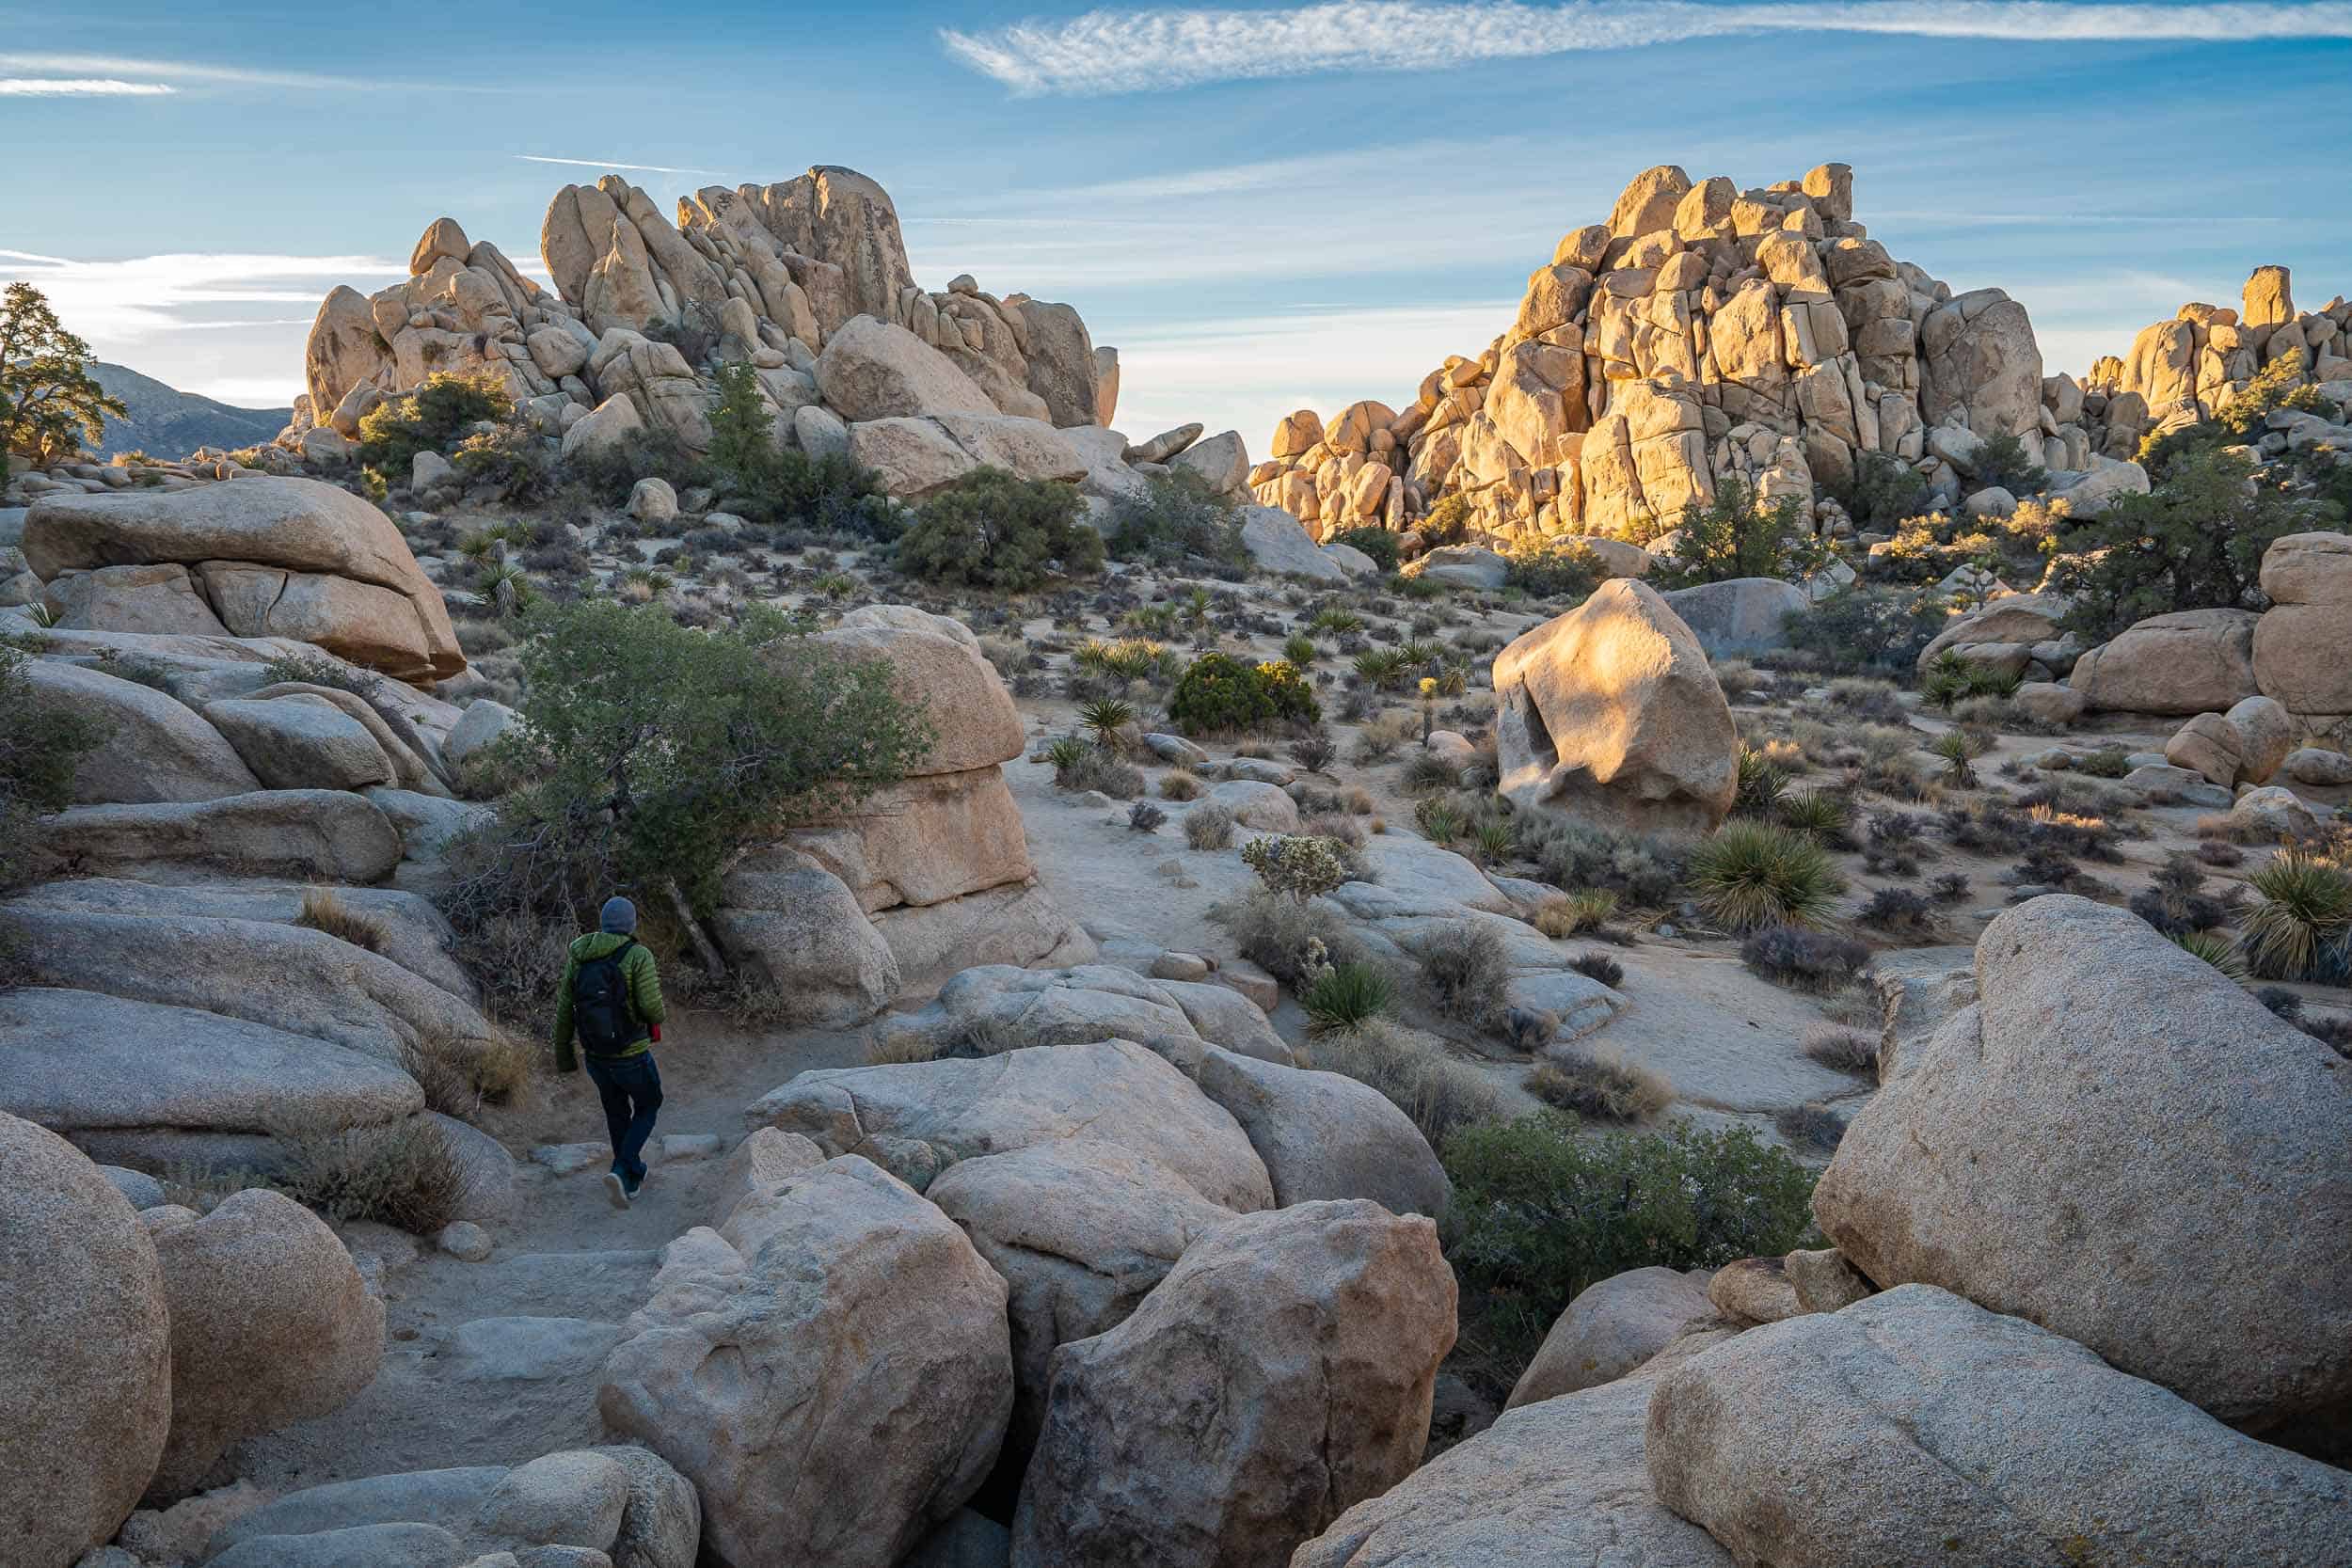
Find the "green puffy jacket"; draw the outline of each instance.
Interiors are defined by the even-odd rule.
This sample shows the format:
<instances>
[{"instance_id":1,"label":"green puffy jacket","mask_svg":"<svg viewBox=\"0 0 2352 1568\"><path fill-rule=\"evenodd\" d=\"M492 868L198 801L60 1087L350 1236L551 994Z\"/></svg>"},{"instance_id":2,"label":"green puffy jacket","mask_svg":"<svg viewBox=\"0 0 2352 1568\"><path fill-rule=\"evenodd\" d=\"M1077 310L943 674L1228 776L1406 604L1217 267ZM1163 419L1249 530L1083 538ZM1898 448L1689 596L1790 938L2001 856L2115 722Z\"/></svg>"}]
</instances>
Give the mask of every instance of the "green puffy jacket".
<instances>
[{"instance_id":1,"label":"green puffy jacket","mask_svg":"<svg viewBox=\"0 0 2352 1568\"><path fill-rule=\"evenodd\" d=\"M575 982L581 964L610 955L631 938L594 931L577 938L570 945L557 1000L554 1042L559 1071L570 1072L576 1065L573 1009ZM628 989L631 1014L639 1032L637 1039L614 1055L630 1056L644 1053L650 1045L650 1029L663 1022L665 1010L654 956L642 944L637 944L621 959L621 971Z\"/></svg>"}]
</instances>

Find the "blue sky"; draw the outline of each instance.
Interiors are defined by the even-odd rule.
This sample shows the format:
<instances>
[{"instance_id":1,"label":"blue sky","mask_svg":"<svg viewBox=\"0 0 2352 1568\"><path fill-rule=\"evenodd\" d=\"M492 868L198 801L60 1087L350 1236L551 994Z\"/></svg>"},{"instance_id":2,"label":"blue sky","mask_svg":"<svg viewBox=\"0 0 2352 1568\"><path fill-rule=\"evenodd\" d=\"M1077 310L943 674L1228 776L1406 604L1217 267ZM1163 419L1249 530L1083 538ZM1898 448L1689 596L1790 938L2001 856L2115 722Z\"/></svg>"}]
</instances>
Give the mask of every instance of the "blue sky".
<instances>
[{"instance_id":1,"label":"blue sky","mask_svg":"<svg viewBox=\"0 0 2352 1568\"><path fill-rule=\"evenodd\" d=\"M40 282L100 353L184 388L252 404L285 401L300 385L301 344L320 296L337 280L371 290L401 275L417 234L444 212L529 265L549 194L618 163L663 206L700 185L786 179L816 162L858 166L893 192L924 284L972 271L985 288L1072 301L1125 362L1120 425L1138 436L1190 418L1241 429L1255 450L1282 411L1375 395L1397 402L1448 352L1476 352L1506 325L1525 277L1566 230L1601 218L1628 177L1661 161L1757 185L1835 158L1855 166L1858 216L1897 253L1962 289L1997 284L2026 303L2052 367L2077 370L2190 297L2232 302L2251 266L2286 262L2305 307L2352 290L2352 3L2074 4L2052 0L1869 0L1804 5L1373 0L1226 8L946 4L865 8L581 2L549 9L431 1L397 9L254 4L14 8L0 0L0 274Z\"/></svg>"}]
</instances>

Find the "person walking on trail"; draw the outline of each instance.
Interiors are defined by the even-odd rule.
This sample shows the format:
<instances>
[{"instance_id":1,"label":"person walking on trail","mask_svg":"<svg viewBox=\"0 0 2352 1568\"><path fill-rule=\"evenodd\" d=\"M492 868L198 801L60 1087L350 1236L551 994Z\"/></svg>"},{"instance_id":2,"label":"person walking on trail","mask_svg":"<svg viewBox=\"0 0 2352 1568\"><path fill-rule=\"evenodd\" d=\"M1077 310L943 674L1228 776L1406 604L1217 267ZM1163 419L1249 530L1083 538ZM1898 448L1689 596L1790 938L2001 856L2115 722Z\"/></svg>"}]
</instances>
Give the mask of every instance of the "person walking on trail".
<instances>
[{"instance_id":1,"label":"person walking on trail","mask_svg":"<svg viewBox=\"0 0 2352 1568\"><path fill-rule=\"evenodd\" d=\"M556 1003L555 1041L558 1071L567 1073L580 1064L574 1053L575 1036L602 1103L614 1159L604 1183L613 1207L627 1209L648 1176L641 1152L651 1136L663 1096L651 1044L659 1041L665 1011L654 955L634 940L638 913L629 899L614 895L601 907L598 931L581 935L571 943Z\"/></svg>"}]
</instances>

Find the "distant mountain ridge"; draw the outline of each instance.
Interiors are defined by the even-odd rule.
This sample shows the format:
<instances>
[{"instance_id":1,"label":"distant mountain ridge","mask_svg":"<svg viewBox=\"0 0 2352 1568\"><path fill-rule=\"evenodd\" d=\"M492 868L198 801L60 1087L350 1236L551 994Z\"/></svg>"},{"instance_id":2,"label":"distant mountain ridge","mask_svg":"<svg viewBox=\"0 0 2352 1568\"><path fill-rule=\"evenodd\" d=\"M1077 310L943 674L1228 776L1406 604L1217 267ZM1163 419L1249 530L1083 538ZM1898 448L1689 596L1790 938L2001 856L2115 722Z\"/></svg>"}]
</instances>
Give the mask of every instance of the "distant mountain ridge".
<instances>
[{"instance_id":1,"label":"distant mountain ridge","mask_svg":"<svg viewBox=\"0 0 2352 1568\"><path fill-rule=\"evenodd\" d=\"M115 363L94 362L91 374L108 393L122 400L130 409L127 419L110 419L99 451L104 456L138 450L159 458L181 458L201 447L235 449L271 441L291 421L292 408L258 409L239 407L169 387L164 383Z\"/></svg>"}]
</instances>

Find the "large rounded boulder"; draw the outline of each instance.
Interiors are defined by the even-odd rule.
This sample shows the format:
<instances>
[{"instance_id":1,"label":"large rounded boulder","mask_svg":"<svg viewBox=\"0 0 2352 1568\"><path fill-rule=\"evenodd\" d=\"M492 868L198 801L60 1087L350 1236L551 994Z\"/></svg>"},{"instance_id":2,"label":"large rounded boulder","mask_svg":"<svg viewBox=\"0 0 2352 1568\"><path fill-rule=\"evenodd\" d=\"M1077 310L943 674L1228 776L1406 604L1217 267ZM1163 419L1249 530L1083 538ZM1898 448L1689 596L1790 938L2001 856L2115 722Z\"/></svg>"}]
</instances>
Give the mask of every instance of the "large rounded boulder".
<instances>
[{"instance_id":1,"label":"large rounded boulder","mask_svg":"<svg viewBox=\"0 0 2352 1568\"><path fill-rule=\"evenodd\" d=\"M171 1348L163 1276L140 1217L95 1164L56 1135L14 1117L0 1116L0 1528L7 1561L28 1568L63 1568L113 1536L144 1493L165 1449L171 1415Z\"/></svg>"},{"instance_id":2,"label":"large rounded boulder","mask_svg":"<svg viewBox=\"0 0 2352 1568\"><path fill-rule=\"evenodd\" d=\"M2249 993L2129 912L2070 895L2043 895L2002 914L1976 947L1977 1003L1882 1063L1882 1089L1853 1119L1813 1199L1821 1228L1861 1273L1882 1287L1929 1283L2049 1328L2249 1431L2322 1419L2352 1403L2352 1069L2323 1042L2279 1020Z\"/></svg>"},{"instance_id":3,"label":"large rounded boulder","mask_svg":"<svg viewBox=\"0 0 2352 1568\"><path fill-rule=\"evenodd\" d=\"M231 1196L200 1219L167 1221L152 1227L170 1318L173 1377L171 1433L151 1489L161 1497L193 1488L231 1443L339 1409L374 1380L386 1340L383 1302L372 1293L342 1241L310 1210L273 1191L247 1188Z\"/></svg>"},{"instance_id":4,"label":"large rounded boulder","mask_svg":"<svg viewBox=\"0 0 2352 1568\"><path fill-rule=\"evenodd\" d=\"M1530 631L1504 648L1493 663L1502 793L1517 804L1639 832L1696 834L1710 831L1726 816L1736 792L1739 742L1728 706L1698 639L1654 589L1632 578L1608 581L1581 606Z\"/></svg>"}]
</instances>

